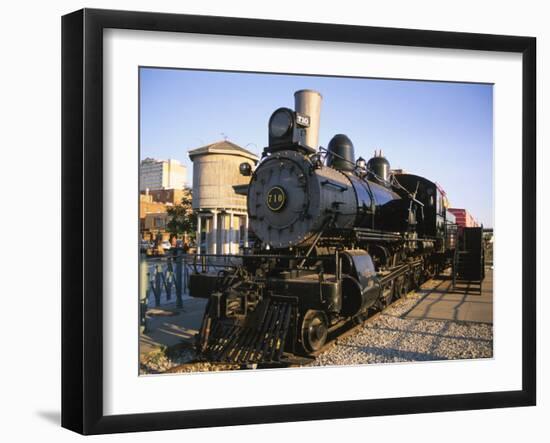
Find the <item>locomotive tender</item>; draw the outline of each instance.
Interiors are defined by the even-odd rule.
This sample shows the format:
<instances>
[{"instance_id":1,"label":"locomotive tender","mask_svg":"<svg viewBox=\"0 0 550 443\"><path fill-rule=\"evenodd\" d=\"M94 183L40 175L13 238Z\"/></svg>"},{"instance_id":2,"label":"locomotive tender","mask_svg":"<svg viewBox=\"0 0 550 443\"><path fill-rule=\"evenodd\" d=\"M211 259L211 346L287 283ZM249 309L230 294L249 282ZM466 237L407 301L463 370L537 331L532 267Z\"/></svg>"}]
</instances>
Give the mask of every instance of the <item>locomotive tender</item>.
<instances>
[{"instance_id":1,"label":"locomotive tender","mask_svg":"<svg viewBox=\"0 0 550 443\"><path fill-rule=\"evenodd\" d=\"M247 201L250 227L257 239L252 247L243 252L238 265L215 274L197 271L190 276L190 296L209 298L198 339L199 350L210 360L248 363L279 361L289 354L309 355L317 351L346 324L363 320L372 310L381 309L439 272L449 264L455 239L444 193L434 182L416 175L392 172L388 161L379 151L367 162L361 158L355 159L353 143L345 134L335 135L326 149L317 146L321 95L312 89L295 92L295 110L280 108L273 113L269 121L269 145L265 148L260 162L254 170L246 163L241 165L241 175L250 176Z\"/></svg>"}]
</instances>

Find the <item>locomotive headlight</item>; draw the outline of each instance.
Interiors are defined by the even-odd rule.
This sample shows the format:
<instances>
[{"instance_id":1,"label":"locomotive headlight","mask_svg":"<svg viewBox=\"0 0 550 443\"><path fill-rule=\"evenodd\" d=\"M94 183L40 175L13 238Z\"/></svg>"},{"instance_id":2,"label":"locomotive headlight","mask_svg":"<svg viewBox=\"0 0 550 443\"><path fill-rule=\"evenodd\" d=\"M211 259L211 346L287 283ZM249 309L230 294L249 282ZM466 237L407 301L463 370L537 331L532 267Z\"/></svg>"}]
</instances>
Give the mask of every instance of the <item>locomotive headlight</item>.
<instances>
[{"instance_id":1,"label":"locomotive headlight","mask_svg":"<svg viewBox=\"0 0 550 443\"><path fill-rule=\"evenodd\" d=\"M280 108L273 113L270 119L269 124L269 132L272 137L280 138L288 134L293 127L294 117L292 111L286 108Z\"/></svg>"}]
</instances>

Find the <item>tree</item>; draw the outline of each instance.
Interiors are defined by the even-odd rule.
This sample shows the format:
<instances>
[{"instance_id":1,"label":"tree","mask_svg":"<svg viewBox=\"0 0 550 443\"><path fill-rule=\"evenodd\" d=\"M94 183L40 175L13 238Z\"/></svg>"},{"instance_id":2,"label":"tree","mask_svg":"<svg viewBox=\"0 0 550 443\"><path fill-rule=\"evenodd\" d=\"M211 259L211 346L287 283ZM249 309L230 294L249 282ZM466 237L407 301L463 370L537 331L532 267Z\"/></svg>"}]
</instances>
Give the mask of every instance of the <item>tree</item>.
<instances>
[{"instance_id":1,"label":"tree","mask_svg":"<svg viewBox=\"0 0 550 443\"><path fill-rule=\"evenodd\" d=\"M192 188L184 188L184 195L180 203L167 209L169 219L167 225L167 229L171 234L176 236L185 233L193 235L196 231L197 223L197 215L193 212L192 205Z\"/></svg>"}]
</instances>

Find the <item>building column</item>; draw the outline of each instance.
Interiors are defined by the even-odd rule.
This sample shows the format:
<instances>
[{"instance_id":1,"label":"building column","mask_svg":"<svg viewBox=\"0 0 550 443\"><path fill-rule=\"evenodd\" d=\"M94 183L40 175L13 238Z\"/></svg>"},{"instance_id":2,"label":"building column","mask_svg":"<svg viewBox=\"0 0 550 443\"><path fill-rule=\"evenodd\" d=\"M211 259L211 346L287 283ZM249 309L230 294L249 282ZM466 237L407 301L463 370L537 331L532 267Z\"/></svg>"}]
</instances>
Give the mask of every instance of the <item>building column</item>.
<instances>
[{"instance_id":1,"label":"building column","mask_svg":"<svg viewBox=\"0 0 550 443\"><path fill-rule=\"evenodd\" d=\"M219 243L218 250L220 254L225 254L225 224L225 220L223 212L222 211L219 215Z\"/></svg>"},{"instance_id":2,"label":"building column","mask_svg":"<svg viewBox=\"0 0 550 443\"><path fill-rule=\"evenodd\" d=\"M220 251L223 255L228 253L228 247L227 249L228 244L227 239L227 230L226 228L227 216L224 212L220 216L220 221L222 228L222 229L220 233Z\"/></svg>"},{"instance_id":3,"label":"building column","mask_svg":"<svg viewBox=\"0 0 550 443\"><path fill-rule=\"evenodd\" d=\"M229 213L230 218L228 235L229 237L229 253L232 254L233 254L233 245L234 241L233 236L233 229L234 217L234 213L232 212Z\"/></svg>"},{"instance_id":4,"label":"building column","mask_svg":"<svg viewBox=\"0 0 550 443\"><path fill-rule=\"evenodd\" d=\"M197 213L197 231L196 236L197 248L197 252L199 255L202 251L201 250L201 224L202 218L200 213Z\"/></svg>"},{"instance_id":5,"label":"building column","mask_svg":"<svg viewBox=\"0 0 550 443\"><path fill-rule=\"evenodd\" d=\"M218 212L216 211L212 211L213 216L212 217L212 230L211 237L212 235L213 246L212 251L213 249L213 254L217 254L217 218Z\"/></svg>"},{"instance_id":6,"label":"building column","mask_svg":"<svg viewBox=\"0 0 550 443\"><path fill-rule=\"evenodd\" d=\"M247 212L244 216L245 229L244 230L244 247L247 248L248 248L248 235L249 221L248 214Z\"/></svg>"}]
</instances>

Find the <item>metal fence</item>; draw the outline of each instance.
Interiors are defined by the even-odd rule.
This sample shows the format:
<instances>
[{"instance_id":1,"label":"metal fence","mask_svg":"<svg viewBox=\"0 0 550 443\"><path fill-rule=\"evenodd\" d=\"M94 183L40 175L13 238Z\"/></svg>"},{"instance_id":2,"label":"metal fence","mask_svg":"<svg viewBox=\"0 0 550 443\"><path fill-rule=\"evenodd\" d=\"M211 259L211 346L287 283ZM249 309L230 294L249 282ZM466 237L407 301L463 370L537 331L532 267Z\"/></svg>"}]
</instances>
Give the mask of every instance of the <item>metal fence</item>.
<instances>
[{"instance_id":1,"label":"metal fence","mask_svg":"<svg viewBox=\"0 0 550 443\"><path fill-rule=\"evenodd\" d=\"M192 273L201 272L217 273L221 270L238 265L242 261L239 257L228 255L194 254L184 254L179 250L175 254L171 253L161 257L148 257L142 256L140 267L140 301L146 305L158 307L175 302L177 308L182 308L184 298L188 296L189 286L189 277Z\"/></svg>"},{"instance_id":2,"label":"metal fence","mask_svg":"<svg viewBox=\"0 0 550 443\"><path fill-rule=\"evenodd\" d=\"M485 245L485 264L488 265L492 266L493 264L493 242L486 242Z\"/></svg>"}]
</instances>

